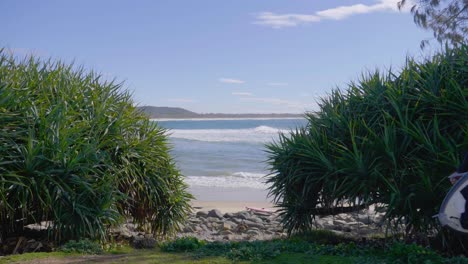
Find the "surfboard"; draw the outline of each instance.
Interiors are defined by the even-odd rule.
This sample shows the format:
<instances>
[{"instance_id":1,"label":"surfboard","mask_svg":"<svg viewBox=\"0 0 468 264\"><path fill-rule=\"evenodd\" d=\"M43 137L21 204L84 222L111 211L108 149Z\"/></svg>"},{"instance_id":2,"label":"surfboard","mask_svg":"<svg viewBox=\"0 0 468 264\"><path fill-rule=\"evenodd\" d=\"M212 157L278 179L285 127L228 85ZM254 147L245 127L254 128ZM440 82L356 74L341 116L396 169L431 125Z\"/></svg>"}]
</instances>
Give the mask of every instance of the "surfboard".
<instances>
[{"instance_id":1,"label":"surfboard","mask_svg":"<svg viewBox=\"0 0 468 264\"><path fill-rule=\"evenodd\" d=\"M465 203L468 202L463 195L462 192L465 193L468 191L468 173L464 173L460 179L455 183L449 191L444 200L440 208L439 213L437 216L441 225L446 226L458 232L468 234L468 229L463 228L460 221L461 216L465 211Z\"/></svg>"},{"instance_id":2,"label":"surfboard","mask_svg":"<svg viewBox=\"0 0 468 264\"><path fill-rule=\"evenodd\" d=\"M273 214L275 211L273 209L265 208L248 207L247 207L246 208L247 210L257 212L269 214Z\"/></svg>"}]
</instances>

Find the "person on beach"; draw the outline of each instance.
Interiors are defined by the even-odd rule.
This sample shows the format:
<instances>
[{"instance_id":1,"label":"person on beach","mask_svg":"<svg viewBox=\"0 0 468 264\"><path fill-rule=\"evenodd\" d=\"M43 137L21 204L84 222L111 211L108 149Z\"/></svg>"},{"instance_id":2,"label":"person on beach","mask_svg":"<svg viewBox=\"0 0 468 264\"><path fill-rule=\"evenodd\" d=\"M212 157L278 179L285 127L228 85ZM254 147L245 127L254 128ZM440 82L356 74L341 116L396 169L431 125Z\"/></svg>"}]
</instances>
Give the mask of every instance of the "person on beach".
<instances>
[{"instance_id":1,"label":"person on beach","mask_svg":"<svg viewBox=\"0 0 468 264\"><path fill-rule=\"evenodd\" d=\"M458 192L463 196L463 199L459 199L459 204L458 204L460 212L461 212L459 219L461 227L468 230L468 186L466 186ZM468 175L468 152L465 152L463 160L456 172L452 173L449 177L450 182L451 182L453 186L460 178L466 175Z\"/></svg>"}]
</instances>

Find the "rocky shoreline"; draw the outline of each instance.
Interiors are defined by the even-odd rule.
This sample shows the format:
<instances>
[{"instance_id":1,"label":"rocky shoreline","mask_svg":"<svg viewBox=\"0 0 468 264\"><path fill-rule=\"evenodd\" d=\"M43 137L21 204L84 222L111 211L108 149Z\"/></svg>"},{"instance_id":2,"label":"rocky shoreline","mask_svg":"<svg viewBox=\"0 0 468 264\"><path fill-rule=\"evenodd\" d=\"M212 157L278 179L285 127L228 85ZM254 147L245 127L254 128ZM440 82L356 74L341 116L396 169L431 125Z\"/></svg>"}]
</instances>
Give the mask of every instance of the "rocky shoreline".
<instances>
[{"instance_id":1,"label":"rocky shoreline","mask_svg":"<svg viewBox=\"0 0 468 264\"><path fill-rule=\"evenodd\" d=\"M223 213L219 210L214 209L209 211L199 210L191 214L176 237L195 237L201 240L212 241L243 241L266 240L284 238L288 235L281 225L278 213L272 212L271 213L247 210L234 213ZM383 224L384 212L377 212L372 208L349 214L340 214L333 216L317 217L314 224L317 229L329 230L337 234L355 239L368 238L386 232ZM42 251L51 251L53 247L52 243L48 242L41 233L46 234L48 225L43 223L42 225L29 225L25 236L12 237L5 240L0 249L0 255ZM124 240L129 241L134 248L154 248L158 242L152 235L138 230L137 226L129 220L119 227L110 230L110 235L115 241Z\"/></svg>"},{"instance_id":2,"label":"rocky shoreline","mask_svg":"<svg viewBox=\"0 0 468 264\"><path fill-rule=\"evenodd\" d=\"M280 222L280 218L277 213L268 213L253 211L242 211L235 213L227 213L223 214L220 210L215 210L205 211L201 210L189 216L187 223L182 227L182 231L176 235L180 237L190 236L207 241L241 241L266 240L286 237L287 235ZM320 229L329 230L337 234L348 236L355 238L367 238L374 235L381 234L385 232L383 224L384 217L384 213L375 211L371 208L350 214L340 214L333 216L317 217L315 220L315 228Z\"/></svg>"}]
</instances>

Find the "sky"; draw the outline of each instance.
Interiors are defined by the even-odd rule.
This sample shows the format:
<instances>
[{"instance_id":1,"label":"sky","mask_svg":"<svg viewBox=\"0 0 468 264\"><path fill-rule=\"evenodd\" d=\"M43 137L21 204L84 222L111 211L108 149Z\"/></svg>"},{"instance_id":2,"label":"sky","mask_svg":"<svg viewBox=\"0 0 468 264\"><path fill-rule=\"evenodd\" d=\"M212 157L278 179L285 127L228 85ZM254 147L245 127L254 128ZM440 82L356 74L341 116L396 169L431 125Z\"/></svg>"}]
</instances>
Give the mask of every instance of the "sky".
<instances>
[{"instance_id":1,"label":"sky","mask_svg":"<svg viewBox=\"0 0 468 264\"><path fill-rule=\"evenodd\" d=\"M395 0L206 0L102 1L0 0L0 24L0 46L19 57L30 55L73 63L98 72L108 79L124 82L124 87L132 93L136 105L168 106L181 107L200 113L299 113L318 110L317 100L336 88L345 89L350 82L359 80L363 74L376 70L399 69L404 63L407 56L421 58L427 55L419 47L421 40L431 38L432 34L416 26L409 10L398 11Z\"/></svg>"}]
</instances>

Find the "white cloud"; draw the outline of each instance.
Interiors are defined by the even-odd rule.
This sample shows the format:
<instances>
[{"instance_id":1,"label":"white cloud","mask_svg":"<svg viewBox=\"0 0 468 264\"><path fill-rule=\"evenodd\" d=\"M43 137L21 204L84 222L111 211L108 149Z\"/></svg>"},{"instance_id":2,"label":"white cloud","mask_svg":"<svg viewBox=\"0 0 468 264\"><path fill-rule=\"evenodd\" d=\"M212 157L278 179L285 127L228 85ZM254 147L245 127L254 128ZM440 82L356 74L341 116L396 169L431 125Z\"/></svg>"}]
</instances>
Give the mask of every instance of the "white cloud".
<instances>
[{"instance_id":1,"label":"white cloud","mask_svg":"<svg viewBox=\"0 0 468 264\"><path fill-rule=\"evenodd\" d=\"M272 82L267 84L270 86L287 86L288 84L289 83L281 82Z\"/></svg>"},{"instance_id":2,"label":"white cloud","mask_svg":"<svg viewBox=\"0 0 468 264\"><path fill-rule=\"evenodd\" d=\"M172 99L167 99L168 102L186 103L191 103L196 102L195 100L187 98L170 98Z\"/></svg>"},{"instance_id":3,"label":"white cloud","mask_svg":"<svg viewBox=\"0 0 468 264\"><path fill-rule=\"evenodd\" d=\"M296 26L300 24L315 22L319 22L321 18L315 15L299 14L277 14L270 12L261 12L256 17L257 20L253 22L256 24L268 26L275 28L291 27Z\"/></svg>"},{"instance_id":4,"label":"white cloud","mask_svg":"<svg viewBox=\"0 0 468 264\"><path fill-rule=\"evenodd\" d=\"M394 12L398 11L397 3L402 0L379 0L375 3L370 5L362 4L357 4L345 6L339 6L334 8L318 11L312 14L277 14L270 12L262 12L256 15L256 21L253 23L268 26L274 28L292 27L304 24L308 24L325 20L341 20L357 14L366 14L376 12ZM402 11L408 12L411 5L409 2Z\"/></svg>"},{"instance_id":5,"label":"white cloud","mask_svg":"<svg viewBox=\"0 0 468 264\"><path fill-rule=\"evenodd\" d=\"M254 94L247 92L232 92L232 95L239 96L251 96Z\"/></svg>"},{"instance_id":6,"label":"white cloud","mask_svg":"<svg viewBox=\"0 0 468 264\"><path fill-rule=\"evenodd\" d=\"M237 79L227 78L220 78L219 81L223 83L236 84L241 84L245 83L245 81Z\"/></svg>"}]
</instances>

